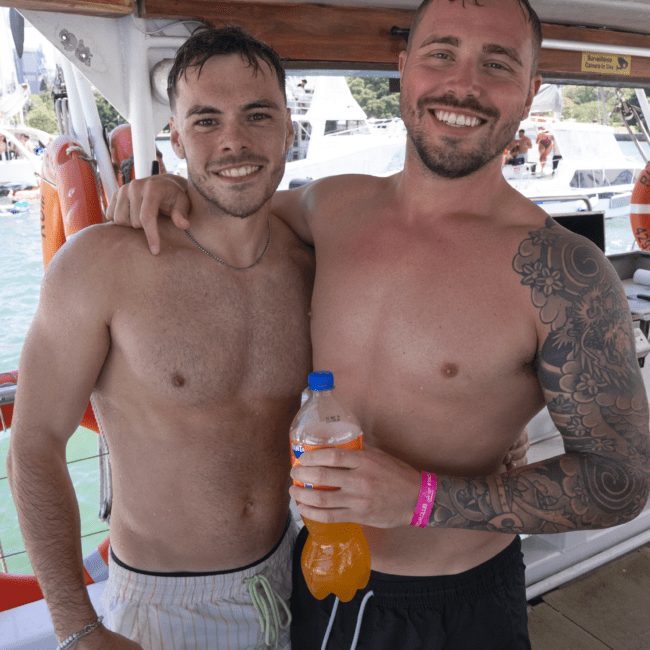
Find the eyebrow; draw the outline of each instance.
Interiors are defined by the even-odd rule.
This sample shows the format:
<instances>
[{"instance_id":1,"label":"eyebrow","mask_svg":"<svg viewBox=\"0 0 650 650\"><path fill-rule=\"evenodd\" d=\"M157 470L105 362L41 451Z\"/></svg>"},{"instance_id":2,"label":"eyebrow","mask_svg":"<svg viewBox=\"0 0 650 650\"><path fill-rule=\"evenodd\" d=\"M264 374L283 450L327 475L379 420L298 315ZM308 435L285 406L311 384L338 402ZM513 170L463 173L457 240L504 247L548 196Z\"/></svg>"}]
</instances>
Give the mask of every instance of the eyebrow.
<instances>
[{"instance_id":1,"label":"eyebrow","mask_svg":"<svg viewBox=\"0 0 650 650\"><path fill-rule=\"evenodd\" d=\"M520 66L523 66L521 59L515 49L496 44L487 44L483 46L483 53L488 54L492 54L503 55L509 58Z\"/></svg>"},{"instance_id":2,"label":"eyebrow","mask_svg":"<svg viewBox=\"0 0 650 650\"><path fill-rule=\"evenodd\" d=\"M446 44L456 47L460 47L460 41L457 37L449 36L440 36L434 34L427 38L420 46L422 48L435 43Z\"/></svg>"},{"instance_id":3,"label":"eyebrow","mask_svg":"<svg viewBox=\"0 0 650 650\"><path fill-rule=\"evenodd\" d=\"M503 55L509 58L520 66L523 66L522 62L520 57L515 49L497 44L485 44L482 49L484 54L496 54ZM461 42L457 37L451 36L442 36L434 34L427 38L419 47L423 48L433 44L446 44L455 47L460 47Z\"/></svg>"},{"instance_id":4,"label":"eyebrow","mask_svg":"<svg viewBox=\"0 0 650 650\"><path fill-rule=\"evenodd\" d=\"M224 112L214 106L200 105L194 105L186 112L186 118L187 118L197 115L220 115ZM280 110L280 107L277 103L270 100L258 100L242 106L241 111L244 112L260 109Z\"/></svg>"}]
</instances>

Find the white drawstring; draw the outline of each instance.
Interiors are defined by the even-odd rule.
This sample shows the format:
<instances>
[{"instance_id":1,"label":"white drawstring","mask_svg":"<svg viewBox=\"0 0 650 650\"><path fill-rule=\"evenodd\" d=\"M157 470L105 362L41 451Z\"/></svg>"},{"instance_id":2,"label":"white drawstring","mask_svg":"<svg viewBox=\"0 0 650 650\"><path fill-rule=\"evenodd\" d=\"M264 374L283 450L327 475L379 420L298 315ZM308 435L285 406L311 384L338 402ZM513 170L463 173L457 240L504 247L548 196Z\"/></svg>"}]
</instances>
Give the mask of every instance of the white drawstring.
<instances>
[{"instance_id":1,"label":"white drawstring","mask_svg":"<svg viewBox=\"0 0 650 650\"><path fill-rule=\"evenodd\" d=\"M361 603L354 635L352 645L350 650L356 650L364 611L369 598L375 594L372 590L366 593ZM336 614L339 602L338 596L336 597L328 625L321 648L321 650L326 650Z\"/></svg>"},{"instance_id":2,"label":"white drawstring","mask_svg":"<svg viewBox=\"0 0 650 650\"><path fill-rule=\"evenodd\" d=\"M357 645L359 636L362 619L365 607L370 597L374 595L374 593L371 589L364 597L361 604L354 636L352 645L350 650L355 650Z\"/></svg>"},{"instance_id":3,"label":"white drawstring","mask_svg":"<svg viewBox=\"0 0 650 650\"><path fill-rule=\"evenodd\" d=\"M253 606L259 618L261 631L265 636L265 645L270 646L278 643L279 637L279 631L287 628L291 622L291 615L289 609L280 596L276 593L266 577L260 574L244 580L247 585ZM286 621L283 625L280 621L280 611L278 603L282 606L286 614Z\"/></svg>"},{"instance_id":4,"label":"white drawstring","mask_svg":"<svg viewBox=\"0 0 650 650\"><path fill-rule=\"evenodd\" d=\"M322 650L326 650L329 638L339 603L339 598L336 596L335 601L330 618L321 649Z\"/></svg>"}]
</instances>

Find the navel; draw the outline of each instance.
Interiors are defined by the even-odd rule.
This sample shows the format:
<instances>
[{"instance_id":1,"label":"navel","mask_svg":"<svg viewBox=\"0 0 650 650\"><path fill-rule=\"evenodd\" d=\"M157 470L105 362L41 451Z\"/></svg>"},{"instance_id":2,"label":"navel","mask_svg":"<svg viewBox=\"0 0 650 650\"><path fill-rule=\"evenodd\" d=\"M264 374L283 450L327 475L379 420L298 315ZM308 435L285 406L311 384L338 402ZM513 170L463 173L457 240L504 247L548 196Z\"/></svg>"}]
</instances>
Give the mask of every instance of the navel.
<instances>
[{"instance_id":1,"label":"navel","mask_svg":"<svg viewBox=\"0 0 650 650\"><path fill-rule=\"evenodd\" d=\"M443 377L447 378L451 378L455 377L458 373L459 369L457 365L452 363L445 363L442 367L442 373Z\"/></svg>"},{"instance_id":2,"label":"navel","mask_svg":"<svg viewBox=\"0 0 650 650\"><path fill-rule=\"evenodd\" d=\"M180 388L184 386L186 382L186 381L183 375L177 372L173 374L172 379L172 385L175 387Z\"/></svg>"}]
</instances>

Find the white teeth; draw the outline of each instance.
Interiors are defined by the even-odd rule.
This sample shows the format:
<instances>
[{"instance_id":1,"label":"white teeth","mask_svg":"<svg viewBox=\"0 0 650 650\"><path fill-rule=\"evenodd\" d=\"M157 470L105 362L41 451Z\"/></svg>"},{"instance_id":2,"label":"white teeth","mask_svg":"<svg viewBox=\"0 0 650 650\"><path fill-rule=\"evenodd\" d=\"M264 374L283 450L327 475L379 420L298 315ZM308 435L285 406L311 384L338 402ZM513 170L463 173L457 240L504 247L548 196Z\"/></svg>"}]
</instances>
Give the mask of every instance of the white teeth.
<instances>
[{"instance_id":1,"label":"white teeth","mask_svg":"<svg viewBox=\"0 0 650 650\"><path fill-rule=\"evenodd\" d=\"M477 126L482 122L479 118L463 115L458 115L457 114L438 110L434 112L435 117L440 121L451 126L460 127L473 127Z\"/></svg>"},{"instance_id":2,"label":"white teeth","mask_svg":"<svg viewBox=\"0 0 650 650\"><path fill-rule=\"evenodd\" d=\"M237 177L241 177L252 174L260 168L256 166L245 166L243 167L226 169L219 172L218 171L218 175L233 178Z\"/></svg>"}]
</instances>

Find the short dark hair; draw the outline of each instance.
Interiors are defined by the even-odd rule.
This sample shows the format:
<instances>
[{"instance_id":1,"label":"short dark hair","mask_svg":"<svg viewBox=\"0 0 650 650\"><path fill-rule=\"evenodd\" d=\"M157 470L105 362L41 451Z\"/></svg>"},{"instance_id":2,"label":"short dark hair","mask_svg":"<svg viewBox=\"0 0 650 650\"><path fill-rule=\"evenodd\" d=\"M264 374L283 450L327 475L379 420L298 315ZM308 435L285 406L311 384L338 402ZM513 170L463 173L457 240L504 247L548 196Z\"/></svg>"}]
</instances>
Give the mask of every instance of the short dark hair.
<instances>
[{"instance_id":1,"label":"short dark hair","mask_svg":"<svg viewBox=\"0 0 650 650\"><path fill-rule=\"evenodd\" d=\"M542 40L542 31L540 19L528 0L517 0L519 6L527 17L532 29L533 35L533 55L531 76L535 74L537 70ZM414 34L419 24L426 9L434 0L423 0L416 12L413 18L410 28L409 36ZM477 6L482 6L478 0L461 0L464 8L466 1L471 2ZM407 48L409 52L411 42L409 37ZM453 2L456 0L447 0Z\"/></svg>"},{"instance_id":2,"label":"short dark hair","mask_svg":"<svg viewBox=\"0 0 650 650\"><path fill-rule=\"evenodd\" d=\"M258 40L238 27L217 28L202 26L197 29L178 50L174 63L168 76L167 94L173 111L176 97L178 81L182 75L186 75L189 68L198 67L199 76L205 63L214 56L235 54L239 54L249 67L253 68L255 74L265 73L259 62L264 61L276 74L282 92L286 103L285 73L281 60L272 47Z\"/></svg>"}]
</instances>

